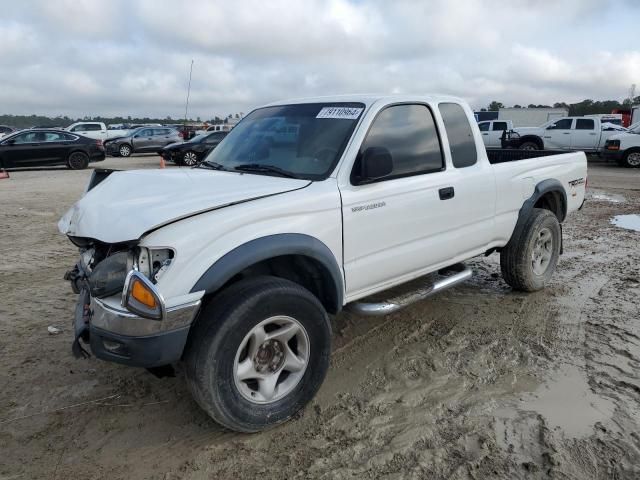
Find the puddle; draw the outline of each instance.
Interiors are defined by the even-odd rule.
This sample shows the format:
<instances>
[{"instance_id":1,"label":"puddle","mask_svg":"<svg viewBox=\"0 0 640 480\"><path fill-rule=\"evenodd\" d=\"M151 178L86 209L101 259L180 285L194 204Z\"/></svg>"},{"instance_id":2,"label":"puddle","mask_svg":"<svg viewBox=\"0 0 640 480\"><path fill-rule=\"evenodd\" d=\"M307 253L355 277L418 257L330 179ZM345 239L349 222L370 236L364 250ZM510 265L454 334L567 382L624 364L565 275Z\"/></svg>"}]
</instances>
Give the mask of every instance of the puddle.
<instances>
[{"instance_id":1,"label":"puddle","mask_svg":"<svg viewBox=\"0 0 640 480\"><path fill-rule=\"evenodd\" d=\"M510 425L512 430L520 430L517 426L524 422L535 423L535 415L543 416L548 428L552 430L559 429L565 437L577 438L586 437L592 434L594 425L599 422L606 423L613 415L615 407L612 401L597 395L592 392L588 384L586 376L578 367L565 364L553 379L543 384L533 393L524 397L513 409L501 409L496 412L496 417L501 420L498 435L509 443L513 443L513 439L507 440L509 428L505 425Z\"/></svg>"},{"instance_id":2,"label":"puddle","mask_svg":"<svg viewBox=\"0 0 640 480\"><path fill-rule=\"evenodd\" d=\"M606 201L612 203L622 203L626 201L625 197L621 195L605 193L606 192L595 192L590 195L590 199L598 201Z\"/></svg>"},{"instance_id":3,"label":"puddle","mask_svg":"<svg viewBox=\"0 0 640 480\"><path fill-rule=\"evenodd\" d=\"M616 215L611 219L611 223L619 227L640 232L640 215L636 214L631 214L627 215Z\"/></svg>"}]
</instances>

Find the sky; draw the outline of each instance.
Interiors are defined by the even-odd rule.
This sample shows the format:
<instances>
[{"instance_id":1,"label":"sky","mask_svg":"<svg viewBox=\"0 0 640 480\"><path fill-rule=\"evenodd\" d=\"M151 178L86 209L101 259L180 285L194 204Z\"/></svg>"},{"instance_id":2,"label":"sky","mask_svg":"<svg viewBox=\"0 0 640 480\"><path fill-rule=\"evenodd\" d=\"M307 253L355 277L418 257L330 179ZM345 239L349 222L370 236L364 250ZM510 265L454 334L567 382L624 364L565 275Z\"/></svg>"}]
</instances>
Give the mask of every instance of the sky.
<instances>
[{"instance_id":1,"label":"sky","mask_svg":"<svg viewBox=\"0 0 640 480\"><path fill-rule=\"evenodd\" d=\"M520 105L626 98L631 84L637 82L640 95L640 44L637 40L640 1L630 0L325 0L221 0L0 0L0 113L87 116L138 116L183 118L190 64L194 60L189 116L207 118L248 111L263 104L282 99L347 93L441 93L463 97L475 108L486 107L491 100Z\"/></svg>"}]
</instances>

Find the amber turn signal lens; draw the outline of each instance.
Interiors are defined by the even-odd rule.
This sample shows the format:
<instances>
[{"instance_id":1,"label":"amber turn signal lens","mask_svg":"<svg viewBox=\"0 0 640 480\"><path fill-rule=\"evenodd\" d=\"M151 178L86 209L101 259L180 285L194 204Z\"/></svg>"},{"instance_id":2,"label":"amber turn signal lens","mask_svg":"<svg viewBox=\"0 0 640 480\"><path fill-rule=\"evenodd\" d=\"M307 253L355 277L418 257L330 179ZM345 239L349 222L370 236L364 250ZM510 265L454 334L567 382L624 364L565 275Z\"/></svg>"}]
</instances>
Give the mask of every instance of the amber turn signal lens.
<instances>
[{"instance_id":1,"label":"amber turn signal lens","mask_svg":"<svg viewBox=\"0 0 640 480\"><path fill-rule=\"evenodd\" d=\"M133 285L131 289L131 297L132 297L142 304L152 309L155 309L157 305L156 300L154 296L150 290L146 286L143 282L137 279L133 279Z\"/></svg>"}]
</instances>

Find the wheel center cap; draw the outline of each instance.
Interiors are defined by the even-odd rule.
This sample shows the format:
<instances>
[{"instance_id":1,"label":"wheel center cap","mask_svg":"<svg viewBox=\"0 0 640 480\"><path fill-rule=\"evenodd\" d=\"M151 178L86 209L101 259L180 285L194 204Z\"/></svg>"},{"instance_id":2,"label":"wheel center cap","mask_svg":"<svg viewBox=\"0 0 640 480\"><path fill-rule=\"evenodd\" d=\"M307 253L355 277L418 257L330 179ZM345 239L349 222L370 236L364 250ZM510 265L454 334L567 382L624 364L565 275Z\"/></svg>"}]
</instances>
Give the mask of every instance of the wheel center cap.
<instances>
[{"instance_id":1,"label":"wheel center cap","mask_svg":"<svg viewBox=\"0 0 640 480\"><path fill-rule=\"evenodd\" d=\"M254 358L255 370L261 373L270 372L270 373L275 372L281 368L284 362L284 349L281 343L276 340L268 340L259 347Z\"/></svg>"}]
</instances>

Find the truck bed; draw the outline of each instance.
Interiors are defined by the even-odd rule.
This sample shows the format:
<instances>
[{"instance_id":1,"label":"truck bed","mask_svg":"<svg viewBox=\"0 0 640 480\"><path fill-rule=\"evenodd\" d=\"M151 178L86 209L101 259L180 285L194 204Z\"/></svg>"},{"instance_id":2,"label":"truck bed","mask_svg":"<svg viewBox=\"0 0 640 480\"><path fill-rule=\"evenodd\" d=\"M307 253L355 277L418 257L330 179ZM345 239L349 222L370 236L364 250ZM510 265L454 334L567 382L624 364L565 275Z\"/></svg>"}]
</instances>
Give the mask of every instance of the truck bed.
<instances>
[{"instance_id":1,"label":"truck bed","mask_svg":"<svg viewBox=\"0 0 640 480\"><path fill-rule=\"evenodd\" d=\"M528 159L568 153L566 150L528 150L512 149L490 148L486 149L488 159L491 164L503 163Z\"/></svg>"}]
</instances>

